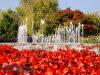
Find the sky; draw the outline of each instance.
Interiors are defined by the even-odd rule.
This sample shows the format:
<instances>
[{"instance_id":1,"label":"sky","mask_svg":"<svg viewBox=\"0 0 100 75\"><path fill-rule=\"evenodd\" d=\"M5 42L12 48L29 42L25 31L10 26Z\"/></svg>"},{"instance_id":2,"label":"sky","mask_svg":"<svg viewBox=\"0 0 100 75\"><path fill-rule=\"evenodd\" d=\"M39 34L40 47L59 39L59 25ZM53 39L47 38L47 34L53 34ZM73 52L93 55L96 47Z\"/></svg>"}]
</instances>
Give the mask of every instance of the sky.
<instances>
[{"instance_id":1,"label":"sky","mask_svg":"<svg viewBox=\"0 0 100 75\"><path fill-rule=\"evenodd\" d=\"M15 9L19 4L19 1L17 0L0 0L0 8L4 10L5 10L9 8L13 9L14 11Z\"/></svg>"},{"instance_id":2,"label":"sky","mask_svg":"<svg viewBox=\"0 0 100 75\"><path fill-rule=\"evenodd\" d=\"M79 9L80 10L84 12L91 12L100 11L100 0L58 0L59 2L59 6L63 9L67 9L65 8L69 7L73 10Z\"/></svg>"},{"instance_id":3,"label":"sky","mask_svg":"<svg viewBox=\"0 0 100 75\"><path fill-rule=\"evenodd\" d=\"M100 0L58 0L59 4L59 8L63 9L61 10L68 8L69 7L73 10L78 9L86 13L89 12L91 12L100 11ZM19 1L17 0L0 0L0 8L4 10L8 9L9 8L10 8L14 10L15 10L15 8L19 5Z\"/></svg>"}]
</instances>

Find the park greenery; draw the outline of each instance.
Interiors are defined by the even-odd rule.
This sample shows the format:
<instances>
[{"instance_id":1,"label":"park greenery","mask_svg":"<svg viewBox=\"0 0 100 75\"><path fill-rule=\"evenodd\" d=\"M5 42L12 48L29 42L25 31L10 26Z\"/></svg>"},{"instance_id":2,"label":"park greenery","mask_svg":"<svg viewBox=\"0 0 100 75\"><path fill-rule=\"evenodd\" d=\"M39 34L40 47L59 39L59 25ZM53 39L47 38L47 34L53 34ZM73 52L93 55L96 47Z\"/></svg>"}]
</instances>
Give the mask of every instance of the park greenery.
<instances>
[{"instance_id":1,"label":"park greenery","mask_svg":"<svg viewBox=\"0 0 100 75\"><path fill-rule=\"evenodd\" d=\"M86 37L81 40L82 43L100 43L100 36L92 36L94 35Z\"/></svg>"},{"instance_id":2,"label":"park greenery","mask_svg":"<svg viewBox=\"0 0 100 75\"><path fill-rule=\"evenodd\" d=\"M34 25L33 24L33 29L35 33L40 29L41 29L41 19L45 20L45 19L47 15L57 11L58 7L58 2L55 0L19 0L20 2L20 6L16 8L17 10L17 12L19 16L21 22L26 20L27 17L28 32L30 34L32 34L32 31L29 30L32 28L32 21Z\"/></svg>"},{"instance_id":3,"label":"park greenery","mask_svg":"<svg viewBox=\"0 0 100 75\"><path fill-rule=\"evenodd\" d=\"M18 28L18 21L17 17L16 12L15 12L10 9L3 11L0 13L0 38L9 38L16 37L17 36Z\"/></svg>"},{"instance_id":4,"label":"park greenery","mask_svg":"<svg viewBox=\"0 0 100 75\"><path fill-rule=\"evenodd\" d=\"M60 10L58 7L58 1L56 0L19 0L20 2L19 6L17 8L16 6L16 11L10 10L12 9L2 10L0 8L0 38L10 38L17 37L18 30L18 26L23 24L24 21L27 25L28 29L28 35L33 35L34 32L34 35L43 33L45 35L53 34L59 26L62 28L66 25L69 25L69 22L73 22L73 23L76 27L78 24L79 23L84 24L84 37L90 36L93 35L91 36L95 35L94 36L100 35L100 16L98 12L91 13L87 13L87 14L82 12L82 11L75 9L77 10L71 10L71 8L68 8L64 10ZM41 20L44 20L45 22L42 26Z\"/></svg>"}]
</instances>

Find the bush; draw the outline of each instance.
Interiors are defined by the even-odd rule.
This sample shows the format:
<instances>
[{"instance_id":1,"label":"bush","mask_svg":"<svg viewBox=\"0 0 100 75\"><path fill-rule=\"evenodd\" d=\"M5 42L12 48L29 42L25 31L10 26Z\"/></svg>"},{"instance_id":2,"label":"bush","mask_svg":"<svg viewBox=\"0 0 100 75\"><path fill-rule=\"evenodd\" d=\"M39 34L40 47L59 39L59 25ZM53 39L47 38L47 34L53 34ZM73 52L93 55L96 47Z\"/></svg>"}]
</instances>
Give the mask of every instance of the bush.
<instances>
[{"instance_id":1,"label":"bush","mask_svg":"<svg viewBox=\"0 0 100 75\"><path fill-rule=\"evenodd\" d=\"M100 37L98 36L90 36L86 38L85 38L82 40L80 41L83 43L100 43Z\"/></svg>"}]
</instances>

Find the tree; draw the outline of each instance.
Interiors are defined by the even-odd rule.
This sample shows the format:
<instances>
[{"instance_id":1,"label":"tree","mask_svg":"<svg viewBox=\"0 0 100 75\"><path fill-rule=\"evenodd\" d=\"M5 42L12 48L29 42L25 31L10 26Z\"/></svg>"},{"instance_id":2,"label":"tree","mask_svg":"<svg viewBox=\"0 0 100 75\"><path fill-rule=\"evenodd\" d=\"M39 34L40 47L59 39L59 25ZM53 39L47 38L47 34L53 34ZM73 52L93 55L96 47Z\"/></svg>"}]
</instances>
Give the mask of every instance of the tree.
<instances>
[{"instance_id":1,"label":"tree","mask_svg":"<svg viewBox=\"0 0 100 75\"><path fill-rule=\"evenodd\" d=\"M21 4L18 10L19 11L25 12L22 14L25 14L21 17L23 18L20 17L21 20L22 18L22 21L25 21L26 16L28 19L27 23L28 25L28 33L31 34L30 28L32 27L32 21L34 22L34 26L33 27L34 27L34 31L39 30L37 29L41 29L40 25L41 23L41 19L45 20L45 17L49 14L55 12L58 8L58 4L57 0L20 0L20 4ZM21 14L20 12L19 15ZM22 10L19 10L20 9Z\"/></svg>"},{"instance_id":2,"label":"tree","mask_svg":"<svg viewBox=\"0 0 100 75\"><path fill-rule=\"evenodd\" d=\"M82 23L82 21L86 18L84 13L79 10L74 10L74 11L69 8L65 9L67 10L60 10L48 15L47 17L46 15L46 26L45 27L47 28L43 28L46 30L44 31L48 33L45 34L50 33L54 33L57 27L60 26L61 28L65 26L64 25L65 23L69 23L70 21L74 23L72 24L75 24L77 26L79 22ZM48 29L49 29L49 31L45 31Z\"/></svg>"},{"instance_id":3,"label":"tree","mask_svg":"<svg viewBox=\"0 0 100 75\"><path fill-rule=\"evenodd\" d=\"M85 27L86 30L85 30L86 33L88 33L87 31L92 31L92 33L91 32L89 34L97 35L97 34L100 34L100 15L98 14L98 12L94 12L94 13L88 13L88 14L86 14L87 15L87 19L84 20L83 23L89 24ZM92 27L89 27L91 23ZM89 27L89 28L88 28Z\"/></svg>"},{"instance_id":4,"label":"tree","mask_svg":"<svg viewBox=\"0 0 100 75\"><path fill-rule=\"evenodd\" d=\"M14 13L11 9L7 9L9 10L3 11L0 15L1 15L0 20L0 38L7 38L16 37L17 36L18 28L18 24L16 20L15 22L14 15L15 11Z\"/></svg>"},{"instance_id":5,"label":"tree","mask_svg":"<svg viewBox=\"0 0 100 75\"><path fill-rule=\"evenodd\" d=\"M98 12L93 12L95 13L89 13L86 15L90 17L90 18L96 26L100 27L100 16Z\"/></svg>"},{"instance_id":6,"label":"tree","mask_svg":"<svg viewBox=\"0 0 100 75\"><path fill-rule=\"evenodd\" d=\"M45 29L45 31L46 34L50 33L50 34L55 32L56 28L60 25L60 27L64 27L65 22L66 23L69 24L70 21L74 23L73 24L77 26L79 22L80 22L80 23L85 25L84 28L84 35L86 36L90 35L94 35L97 34L97 30L99 33L100 27L99 29L100 21L100 16L96 14L87 14L89 15L85 14L79 10L74 10L74 11L69 8L65 9L67 10L60 10L51 14L49 14L46 18L46 26L44 27L47 27L43 29ZM46 31L48 28L49 30L50 31Z\"/></svg>"}]
</instances>

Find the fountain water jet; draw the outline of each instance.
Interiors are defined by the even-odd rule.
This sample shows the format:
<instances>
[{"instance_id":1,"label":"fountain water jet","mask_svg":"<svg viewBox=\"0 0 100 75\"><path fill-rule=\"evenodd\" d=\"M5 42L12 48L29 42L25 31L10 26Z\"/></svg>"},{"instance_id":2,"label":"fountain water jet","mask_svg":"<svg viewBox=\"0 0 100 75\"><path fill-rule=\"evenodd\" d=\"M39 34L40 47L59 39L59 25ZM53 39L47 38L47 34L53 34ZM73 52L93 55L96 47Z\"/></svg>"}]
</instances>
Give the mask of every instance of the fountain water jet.
<instances>
[{"instance_id":1,"label":"fountain water jet","mask_svg":"<svg viewBox=\"0 0 100 75\"><path fill-rule=\"evenodd\" d=\"M79 23L77 27L74 27L76 26L71 23L73 22L70 22L70 27L67 26L63 28L58 27L56 32L54 33L56 34L50 35L45 37L42 33L42 35L34 35L32 36L33 40L33 43L53 43L57 44L58 42L58 44L65 43L80 43L80 39L81 31L80 31L82 27L83 26ZM42 41L40 41L41 38ZM39 42L36 42L37 41Z\"/></svg>"},{"instance_id":2,"label":"fountain water jet","mask_svg":"<svg viewBox=\"0 0 100 75\"><path fill-rule=\"evenodd\" d=\"M72 24L72 22L70 22L70 26L68 26L70 27L66 26L63 28L58 27L56 32L54 32L56 33L48 36L44 36L43 33L40 35L32 35L32 43L50 43L48 44L52 43L56 44L67 43L80 43L80 35L81 35L83 35L83 31L82 34L81 34L81 30L80 32L81 28L83 28L83 23L81 26L80 22L76 28L75 25ZM18 34L18 43L27 43L27 25L21 25L20 27L19 25ZM43 23L44 25L44 21L40 21Z\"/></svg>"},{"instance_id":3,"label":"fountain water jet","mask_svg":"<svg viewBox=\"0 0 100 75\"><path fill-rule=\"evenodd\" d=\"M20 27L19 25L18 32L18 43L27 43L27 26L25 25L21 25Z\"/></svg>"}]
</instances>

